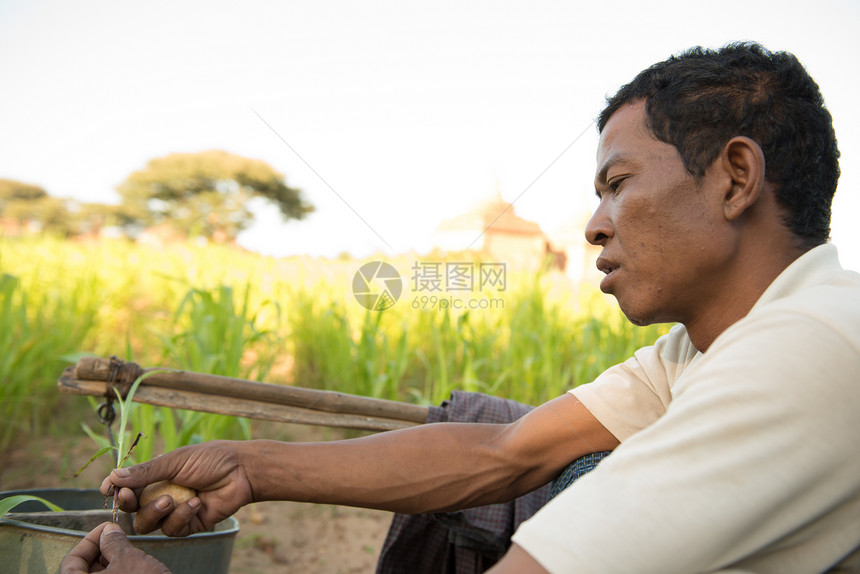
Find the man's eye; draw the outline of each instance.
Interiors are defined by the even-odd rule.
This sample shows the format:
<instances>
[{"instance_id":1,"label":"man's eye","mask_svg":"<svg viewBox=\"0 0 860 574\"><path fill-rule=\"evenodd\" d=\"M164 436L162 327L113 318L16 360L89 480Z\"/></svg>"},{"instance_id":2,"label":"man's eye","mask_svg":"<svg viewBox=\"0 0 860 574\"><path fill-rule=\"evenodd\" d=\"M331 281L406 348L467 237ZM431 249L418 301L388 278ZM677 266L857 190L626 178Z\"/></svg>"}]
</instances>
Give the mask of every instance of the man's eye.
<instances>
[{"instance_id":1,"label":"man's eye","mask_svg":"<svg viewBox=\"0 0 860 574\"><path fill-rule=\"evenodd\" d=\"M604 187L607 192L614 194L618 192L619 188L626 178L627 177L618 177L606 182ZM605 192L603 192L595 185L595 190L597 194L598 198L603 199Z\"/></svg>"},{"instance_id":2,"label":"man's eye","mask_svg":"<svg viewBox=\"0 0 860 574\"><path fill-rule=\"evenodd\" d=\"M607 181L607 187L614 193L619 192L621 188L627 186L627 181L632 175L625 173L615 175Z\"/></svg>"}]
</instances>

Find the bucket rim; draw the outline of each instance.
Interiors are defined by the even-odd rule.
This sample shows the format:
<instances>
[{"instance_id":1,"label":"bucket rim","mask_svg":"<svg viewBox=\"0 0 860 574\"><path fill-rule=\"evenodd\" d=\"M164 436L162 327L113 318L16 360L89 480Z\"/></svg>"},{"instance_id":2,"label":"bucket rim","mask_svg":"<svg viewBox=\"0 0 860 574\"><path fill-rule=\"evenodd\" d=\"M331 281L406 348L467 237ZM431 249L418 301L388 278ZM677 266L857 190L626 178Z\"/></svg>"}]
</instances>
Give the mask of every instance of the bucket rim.
<instances>
[{"instance_id":1,"label":"bucket rim","mask_svg":"<svg viewBox=\"0 0 860 574\"><path fill-rule=\"evenodd\" d=\"M173 541L185 539L198 539L228 537L236 535L239 530L239 522L235 517L230 516L216 524L217 528L220 524L223 529L197 533L183 537L172 537L164 535L138 534L128 536L130 541L150 542ZM40 532L84 538L88 532L83 531L35 524L9 518L0 517L0 527L8 525ZM38 489L25 489L5 491L0 491L0 499L10 496L21 495L28 495L39 496L39 493L89 493L98 492L98 489L70 488L42 488Z\"/></svg>"}]
</instances>

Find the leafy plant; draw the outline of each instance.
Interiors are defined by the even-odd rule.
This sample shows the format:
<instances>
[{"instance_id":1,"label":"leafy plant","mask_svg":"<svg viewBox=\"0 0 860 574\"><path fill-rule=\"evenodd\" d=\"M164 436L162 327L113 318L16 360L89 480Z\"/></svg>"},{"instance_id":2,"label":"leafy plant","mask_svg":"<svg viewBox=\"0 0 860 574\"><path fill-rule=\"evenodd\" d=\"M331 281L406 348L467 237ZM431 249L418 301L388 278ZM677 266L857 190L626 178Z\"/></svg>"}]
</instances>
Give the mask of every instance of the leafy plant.
<instances>
[{"instance_id":1,"label":"leafy plant","mask_svg":"<svg viewBox=\"0 0 860 574\"><path fill-rule=\"evenodd\" d=\"M504 305L488 309L413 309L405 292L397 305L381 313L368 311L356 303L349 286L359 262L268 258L219 245L179 244L165 251L123 241L73 242L45 236L25 239L0 238L0 450L14 438L51 430L58 397L55 381L67 362L62 358L83 349L100 356L115 354L117 341L128 342L127 356L144 365L158 365L270 382L292 382L298 385L428 404L445 400L453 389L476 390L534 405L596 377L602 370L629 357L635 349L654 341L668 326L634 327L599 291L572 285L553 273L509 273L507 291L469 295L502 298ZM168 450L176 446L210 438L249 437L251 424L215 415L140 405L131 412L129 425L154 437L136 446L136 458L150 458L156 448Z\"/></svg>"},{"instance_id":2,"label":"leafy plant","mask_svg":"<svg viewBox=\"0 0 860 574\"><path fill-rule=\"evenodd\" d=\"M62 511L63 509L55 504L41 497L30 495L14 495L0 500L0 517L4 516L17 506L23 503L32 501L41 503L53 511Z\"/></svg>"},{"instance_id":3,"label":"leafy plant","mask_svg":"<svg viewBox=\"0 0 860 574\"><path fill-rule=\"evenodd\" d=\"M274 359L273 332L258 327L258 318L265 312L278 317L280 310L278 304L268 299L252 310L251 287L249 283L238 298L232 286L223 285L210 289L193 288L189 290L179 303L173 315L172 332L158 334L167 363L184 370L247 379L263 380L267 375ZM251 438L250 423L248 419L190 411L140 405L135 411L135 426L160 440L163 452L169 451L184 445L220 438ZM154 440L141 446L140 458L147 459L153 455Z\"/></svg>"},{"instance_id":4,"label":"leafy plant","mask_svg":"<svg viewBox=\"0 0 860 574\"><path fill-rule=\"evenodd\" d=\"M0 273L0 451L9 444L16 432L38 433L57 402L55 382L58 374L66 364L62 355L79 350L94 325L95 301L86 294L90 283L85 279L71 281L62 288L43 285L25 292L21 279L8 273Z\"/></svg>"},{"instance_id":5,"label":"leafy plant","mask_svg":"<svg viewBox=\"0 0 860 574\"><path fill-rule=\"evenodd\" d=\"M139 430L136 437L127 448L129 437L127 430L128 423L132 413L137 405L133 404L133 398L142 381L153 375L165 371L155 370L143 374L135 380L124 398L117 393L115 399L119 406L120 416L118 430L114 435L116 444L104 444L107 439L100 438L87 425L82 425L86 433L98 443L104 445L97 450L81 469L74 475L77 476L93 462L101 456L110 452L115 452L114 468L121 468L130 457L140 438L146 434Z\"/></svg>"}]
</instances>

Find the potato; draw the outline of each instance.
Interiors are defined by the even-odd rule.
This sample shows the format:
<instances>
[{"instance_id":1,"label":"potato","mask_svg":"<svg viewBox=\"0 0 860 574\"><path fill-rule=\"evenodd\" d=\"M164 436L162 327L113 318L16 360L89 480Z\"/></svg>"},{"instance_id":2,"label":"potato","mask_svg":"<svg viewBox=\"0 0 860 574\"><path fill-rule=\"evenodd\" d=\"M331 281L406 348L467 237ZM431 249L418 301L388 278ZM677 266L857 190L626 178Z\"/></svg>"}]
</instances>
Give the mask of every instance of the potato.
<instances>
[{"instance_id":1,"label":"potato","mask_svg":"<svg viewBox=\"0 0 860 574\"><path fill-rule=\"evenodd\" d=\"M165 480L146 486L139 497L139 503L140 507L145 506L159 497L165 494L170 495L177 506L197 496L197 492L191 488L175 484Z\"/></svg>"}]
</instances>

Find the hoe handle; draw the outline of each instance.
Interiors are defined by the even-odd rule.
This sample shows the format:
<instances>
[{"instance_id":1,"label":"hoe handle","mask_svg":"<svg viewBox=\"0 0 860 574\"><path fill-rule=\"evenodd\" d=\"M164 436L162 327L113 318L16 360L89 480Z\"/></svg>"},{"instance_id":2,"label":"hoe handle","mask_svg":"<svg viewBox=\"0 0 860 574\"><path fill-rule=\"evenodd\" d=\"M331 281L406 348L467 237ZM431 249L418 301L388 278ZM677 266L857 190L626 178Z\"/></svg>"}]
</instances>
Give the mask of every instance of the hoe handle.
<instances>
[{"instance_id":1,"label":"hoe handle","mask_svg":"<svg viewBox=\"0 0 860 574\"><path fill-rule=\"evenodd\" d=\"M144 370L134 363L124 363L109 359L89 357L80 360L76 366L67 368L58 381L60 392L107 397L114 392L124 394L132 382L142 374L146 374L133 397L134 401L163 406L268 420L367 430L389 430L422 424L427 420L428 408L423 406L334 392L256 382L242 379L177 370L152 368Z\"/></svg>"}]
</instances>

